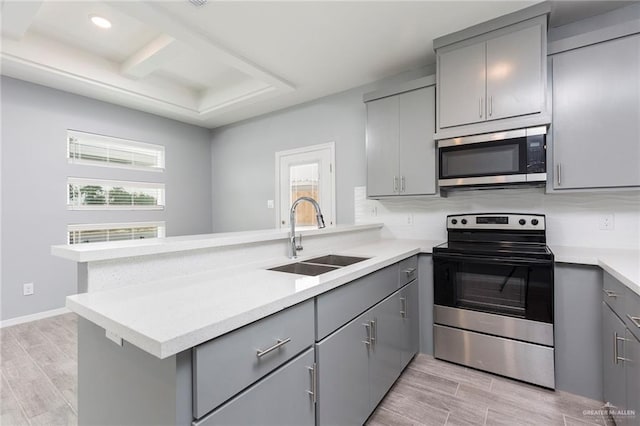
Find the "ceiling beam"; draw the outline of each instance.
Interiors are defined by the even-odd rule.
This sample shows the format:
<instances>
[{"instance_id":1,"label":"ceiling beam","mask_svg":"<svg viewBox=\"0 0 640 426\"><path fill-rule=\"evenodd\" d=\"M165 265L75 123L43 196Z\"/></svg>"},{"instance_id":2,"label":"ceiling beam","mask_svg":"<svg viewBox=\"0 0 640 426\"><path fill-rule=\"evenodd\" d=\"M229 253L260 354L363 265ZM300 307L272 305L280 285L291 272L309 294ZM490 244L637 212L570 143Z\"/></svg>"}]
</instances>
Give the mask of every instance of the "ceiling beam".
<instances>
[{"instance_id":1,"label":"ceiling beam","mask_svg":"<svg viewBox=\"0 0 640 426\"><path fill-rule=\"evenodd\" d=\"M123 62L120 67L121 73L129 77L136 78L141 78L150 74L178 56L183 48L178 41L169 35L163 34L133 54Z\"/></svg>"},{"instance_id":2,"label":"ceiling beam","mask_svg":"<svg viewBox=\"0 0 640 426\"><path fill-rule=\"evenodd\" d=\"M38 1L10 1L4 0L2 3L1 16L2 14L1 31L3 36L18 40L22 38L32 23L43 2L42 0Z\"/></svg>"}]
</instances>

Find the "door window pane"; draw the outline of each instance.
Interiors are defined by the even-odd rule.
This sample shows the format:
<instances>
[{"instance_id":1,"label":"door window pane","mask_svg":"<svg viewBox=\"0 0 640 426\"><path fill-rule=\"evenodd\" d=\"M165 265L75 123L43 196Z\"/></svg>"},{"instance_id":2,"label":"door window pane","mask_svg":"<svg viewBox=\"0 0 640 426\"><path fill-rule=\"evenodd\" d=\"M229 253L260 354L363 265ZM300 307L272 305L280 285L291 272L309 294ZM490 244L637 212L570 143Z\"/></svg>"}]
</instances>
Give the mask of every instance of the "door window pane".
<instances>
[{"instance_id":1,"label":"door window pane","mask_svg":"<svg viewBox=\"0 0 640 426\"><path fill-rule=\"evenodd\" d=\"M289 184L290 188L290 205L297 199L301 197L309 197L315 199L318 203L320 202L319 189L319 163L305 164L290 166L289 172L290 180ZM296 209L296 224L302 226L312 226L317 224L315 210L311 204L302 202Z\"/></svg>"}]
</instances>

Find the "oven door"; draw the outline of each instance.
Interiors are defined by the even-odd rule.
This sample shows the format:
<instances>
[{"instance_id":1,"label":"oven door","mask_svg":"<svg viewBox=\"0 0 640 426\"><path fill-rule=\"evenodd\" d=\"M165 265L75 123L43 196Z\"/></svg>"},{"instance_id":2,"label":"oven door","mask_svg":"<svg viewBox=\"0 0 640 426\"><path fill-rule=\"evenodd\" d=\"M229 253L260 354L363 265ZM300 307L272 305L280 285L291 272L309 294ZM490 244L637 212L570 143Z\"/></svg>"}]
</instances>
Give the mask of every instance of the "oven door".
<instances>
[{"instance_id":1,"label":"oven door","mask_svg":"<svg viewBox=\"0 0 640 426\"><path fill-rule=\"evenodd\" d=\"M506 257L474 256L447 254L434 254L434 302L438 305L508 316L541 322L553 323L553 261L538 259L522 259Z\"/></svg>"}]
</instances>

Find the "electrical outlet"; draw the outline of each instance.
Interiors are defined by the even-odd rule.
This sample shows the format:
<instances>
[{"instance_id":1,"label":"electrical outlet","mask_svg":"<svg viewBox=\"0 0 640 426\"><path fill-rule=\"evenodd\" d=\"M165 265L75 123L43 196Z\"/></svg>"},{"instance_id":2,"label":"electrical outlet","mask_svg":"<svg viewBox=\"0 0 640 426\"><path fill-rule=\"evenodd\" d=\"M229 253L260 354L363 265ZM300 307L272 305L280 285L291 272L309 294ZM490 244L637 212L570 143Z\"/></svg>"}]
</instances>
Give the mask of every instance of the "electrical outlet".
<instances>
[{"instance_id":1,"label":"electrical outlet","mask_svg":"<svg viewBox=\"0 0 640 426\"><path fill-rule=\"evenodd\" d=\"M406 217L406 224L409 225L413 225L414 220L413 215L414 214L408 213Z\"/></svg>"},{"instance_id":2,"label":"electrical outlet","mask_svg":"<svg viewBox=\"0 0 640 426\"><path fill-rule=\"evenodd\" d=\"M607 230L609 231L614 229L614 215L612 214L606 214L599 217L599 226L600 230Z\"/></svg>"},{"instance_id":3,"label":"electrical outlet","mask_svg":"<svg viewBox=\"0 0 640 426\"><path fill-rule=\"evenodd\" d=\"M24 296L33 295L34 293L34 283L26 283L24 284L23 285L23 294Z\"/></svg>"},{"instance_id":4,"label":"electrical outlet","mask_svg":"<svg viewBox=\"0 0 640 426\"><path fill-rule=\"evenodd\" d=\"M267 208L269 209L273 209L274 207L274 200L267 200Z\"/></svg>"},{"instance_id":5,"label":"electrical outlet","mask_svg":"<svg viewBox=\"0 0 640 426\"><path fill-rule=\"evenodd\" d=\"M370 216L375 217L378 215L377 208L376 206L372 206L370 209Z\"/></svg>"}]
</instances>

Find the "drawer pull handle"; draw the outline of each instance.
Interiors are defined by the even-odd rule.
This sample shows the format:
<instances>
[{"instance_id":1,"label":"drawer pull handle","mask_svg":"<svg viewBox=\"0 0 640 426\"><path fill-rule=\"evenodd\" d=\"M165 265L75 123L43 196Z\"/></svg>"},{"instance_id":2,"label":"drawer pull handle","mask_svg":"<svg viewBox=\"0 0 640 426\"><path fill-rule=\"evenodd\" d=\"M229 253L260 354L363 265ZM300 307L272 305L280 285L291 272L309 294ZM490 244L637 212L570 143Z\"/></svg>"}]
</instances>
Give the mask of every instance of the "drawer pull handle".
<instances>
[{"instance_id":1,"label":"drawer pull handle","mask_svg":"<svg viewBox=\"0 0 640 426\"><path fill-rule=\"evenodd\" d=\"M364 323L362 324L365 328L366 332L366 339L362 341L367 347L371 347L372 340L371 333L371 324L369 323Z\"/></svg>"},{"instance_id":2,"label":"drawer pull handle","mask_svg":"<svg viewBox=\"0 0 640 426\"><path fill-rule=\"evenodd\" d=\"M307 390L307 392L311 397L314 404L317 402L317 365L314 363L312 367L307 367L310 373L311 379L311 390Z\"/></svg>"},{"instance_id":3,"label":"drawer pull handle","mask_svg":"<svg viewBox=\"0 0 640 426\"><path fill-rule=\"evenodd\" d=\"M409 268L403 271L407 276L409 276L415 272L416 270L416 268Z\"/></svg>"},{"instance_id":4,"label":"drawer pull handle","mask_svg":"<svg viewBox=\"0 0 640 426\"><path fill-rule=\"evenodd\" d=\"M635 317L627 314L627 316L632 323L637 327L640 328L640 317Z\"/></svg>"},{"instance_id":5,"label":"drawer pull handle","mask_svg":"<svg viewBox=\"0 0 640 426\"><path fill-rule=\"evenodd\" d=\"M370 322L371 326L371 330L370 341L371 341L373 345L375 345L377 337L377 328L376 321L375 319L371 321Z\"/></svg>"},{"instance_id":6,"label":"drawer pull handle","mask_svg":"<svg viewBox=\"0 0 640 426\"><path fill-rule=\"evenodd\" d=\"M291 338L287 338L283 340L282 339L278 339L276 344L264 350L257 350L256 354L258 358L260 358L268 354L269 353L278 349L291 341Z\"/></svg>"},{"instance_id":7,"label":"drawer pull handle","mask_svg":"<svg viewBox=\"0 0 640 426\"><path fill-rule=\"evenodd\" d=\"M406 318L406 298L404 297L400 297L401 307L400 313L402 318Z\"/></svg>"},{"instance_id":8,"label":"drawer pull handle","mask_svg":"<svg viewBox=\"0 0 640 426\"><path fill-rule=\"evenodd\" d=\"M605 289L603 289L603 291L608 297L617 298L618 294L613 291Z\"/></svg>"}]
</instances>

